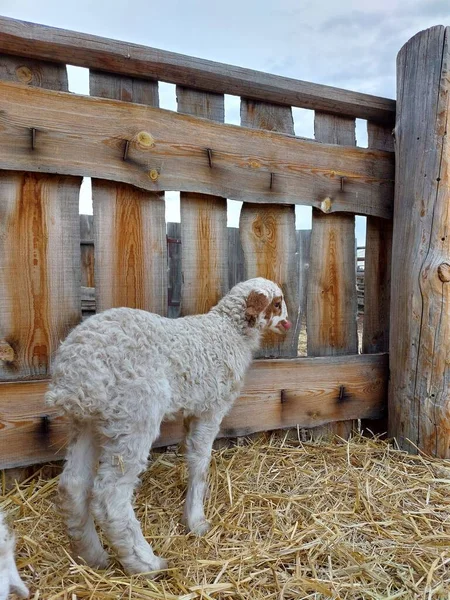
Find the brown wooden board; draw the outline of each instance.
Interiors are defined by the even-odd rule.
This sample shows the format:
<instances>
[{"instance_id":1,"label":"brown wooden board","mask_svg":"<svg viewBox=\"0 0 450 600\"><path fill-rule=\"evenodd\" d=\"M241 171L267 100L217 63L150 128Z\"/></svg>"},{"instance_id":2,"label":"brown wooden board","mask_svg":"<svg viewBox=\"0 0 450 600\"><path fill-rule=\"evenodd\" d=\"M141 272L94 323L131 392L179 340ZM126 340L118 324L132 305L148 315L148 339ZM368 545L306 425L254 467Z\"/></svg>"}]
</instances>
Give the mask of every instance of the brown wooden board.
<instances>
[{"instance_id":1,"label":"brown wooden board","mask_svg":"<svg viewBox=\"0 0 450 600\"><path fill-rule=\"evenodd\" d=\"M78 207L78 197L81 179L77 177L2 171L0 175L0 337L6 341L13 352L12 360L0 360L0 380L16 380L48 376L51 356L60 341L81 318L80 281L80 241ZM32 85L67 91L67 75L65 66L11 56L1 55L0 60L0 78L24 84L25 93ZM28 152L32 153L32 132L28 129Z\"/></svg>"},{"instance_id":2,"label":"brown wooden board","mask_svg":"<svg viewBox=\"0 0 450 600\"><path fill-rule=\"evenodd\" d=\"M308 333L307 346L309 356L333 356L358 353L357 322L355 220L353 215L328 215L313 209L307 303L307 329ZM323 142L339 144L355 144L355 121L319 113L315 114L315 133L316 139ZM337 434L346 438L351 432L353 423L343 422L317 431L314 435ZM345 194L346 181L342 180L342 187Z\"/></svg>"},{"instance_id":3,"label":"brown wooden board","mask_svg":"<svg viewBox=\"0 0 450 600\"><path fill-rule=\"evenodd\" d=\"M229 290L238 283L245 280L245 273L244 256L241 243L239 228L229 227L228 230L228 272Z\"/></svg>"},{"instance_id":4,"label":"brown wooden board","mask_svg":"<svg viewBox=\"0 0 450 600\"><path fill-rule=\"evenodd\" d=\"M81 285L87 287L95 288L94 269L94 243L93 220L93 215L88 215L80 214L80 225L81 259Z\"/></svg>"},{"instance_id":5,"label":"brown wooden board","mask_svg":"<svg viewBox=\"0 0 450 600\"><path fill-rule=\"evenodd\" d=\"M218 302L228 289L228 246L227 223L227 202L225 198L209 195L181 192L180 199L182 254L182 286L181 315L205 313ZM206 93L179 86L176 91L177 95L178 112L208 119L224 123L224 95Z\"/></svg>"},{"instance_id":6,"label":"brown wooden board","mask_svg":"<svg viewBox=\"0 0 450 600\"><path fill-rule=\"evenodd\" d=\"M417 452L417 448L426 453L443 458L450 458L450 211L449 198L450 176L450 150L448 136L450 121L449 97L450 93L450 27L437 26L419 33L404 45L397 58L397 74L398 116L395 129L396 151L396 192L393 237L390 337L389 435L395 436L400 446L411 452Z\"/></svg>"},{"instance_id":7,"label":"brown wooden board","mask_svg":"<svg viewBox=\"0 0 450 600\"><path fill-rule=\"evenodd\" d=\"M278 104L314 109L337 114L383 122L393 123L395 116L395 100L388 99L269 74L138 45L35 24L0 17L0 51L47 60L57 60L64 63L135 77L150 78L211 92L231 94Z\"/></svg>"},{"instance_id":8,"label":"brown wooden board","mask_svg":"<svg viewBox=\"0 0 450 600\"><path fill-rule=\"evenodd\" d=\"M390 218L392 214L394 159L393 153L320 143L278 133L216 123L205 119L130 103L29 88L18 84L0 83L0 168L82 175L129 183L150 191L177 190L220 195L231 199L271 203L298 203L321 207L328 212L344 211ZM36 144L34 152L30 146L30 131L36 128ZM341 190L341 177L345 177L345 190ZM125 153L127 140L130 148Z\"/></svg>"},{"instance_id":9,"label":"brown wooden board","mask_svg":"<svg viewBox=\"0 0 450 600\"><path fill-rule=\"evenodd\" d=\"M298 352L299 356L303 356L307 355L307 302L308 280L310 258L311 230L296 230L297 246L298 285L299 290L300 310L300 322L299 337Z\"/></svg>"},{"instance_id":10,"label":"brown wooden board","mask_svg":"<svg viewBox=\"0 0 450 600\"><path fill-rule=\"evenodd\" d=\"M164 197L160 193L143 191L129 185L92 179L94 216L97 311L101 311L111 307L126 306L148 310L163 315L167 315L167 252ZM90 94L94 96L158 106L158 84L150 81L135 81L131 78L90 71Z\"/></svg>"},{"instance_id":11,"label":"brown wooden board","mask_svg":"<svg viewBox=\"0 0 450 600\"><path fill-rule=\"evenodd\" d=\"M253 432L293 427L310 427L331 421L353 418L377 418L384 412L388 371L388 358L386 354L326 358L256 361L249 372L243 392L230 413L224 420L219 436L228 437L248 435ZM43 398L48 383L42 381L16 384L10 383L0 383L0 469L36 463L63 457L67 434L65 420L44 407ZM161 435L154 446L163 446L179 442L183 435L182 418L163 424Z\"/></svg>"},{"instance_id":12,"label":"brown wooden board","mask_svg":"<svg viewBox=\"0 0 450 600\"><path fill-rule=\"evenodd\" d=\"M181 311L181 289L182 285L181 262L181 223L167 223L167 240L168 262L168 317L173 318L179 318Z\"/></svg>"},{"instance_id":13,"label":"brown wooden board","mask_svg":"<svg viewBox=\"0 0 450 600\"><path fill-rule=\"evenodd\" d=\"M273 204L266 206L244 202L240 216L240 235L244 256L245 278L262 277L275 281L282 287L287 305L289 317L293 324L287 335L281 336L274 334L266 335L262 349L257 355L263 357L288 357L297 356L299 325L299 303L298 272L296 260L295 205L277 205ZM291 108L241 99L241 126L246 127L279 132L294 135L294 126ZM274 175L271 175L270 186L274 186Z\"/></svg>"}]
</instances>

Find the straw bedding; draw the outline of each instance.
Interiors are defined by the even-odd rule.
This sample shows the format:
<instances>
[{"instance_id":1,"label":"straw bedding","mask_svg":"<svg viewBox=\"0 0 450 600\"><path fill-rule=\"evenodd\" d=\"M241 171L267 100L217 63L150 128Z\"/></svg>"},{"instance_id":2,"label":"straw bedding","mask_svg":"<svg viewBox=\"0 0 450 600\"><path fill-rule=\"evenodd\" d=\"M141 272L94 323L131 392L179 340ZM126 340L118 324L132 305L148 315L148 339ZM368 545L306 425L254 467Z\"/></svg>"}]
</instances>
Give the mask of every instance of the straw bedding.
<instances>
[{"instance_id":1,"label":"straw bedding","mask_svg":"<svg viewBox=\"0 0 450 600\"><path fill-rule=\"evenodd\" d=\"M170 569L153 581L141 576L125 577L115 562L108 571L97 571L75 564L68 555L68 546L54 502L57 478L45 479L42 470L1 497L0 502L16 519L18 566L35 599L165 599L169 600L218 599L390 599L399 598L450 599L450 462L402 454L384 442L357 437L348 442L328 444L292 442L279 435L214 452L211 470L211 493L206 506L214 527L204 539L186 536L179 522L186 478L185 461L175 453L156 453L136 498L138 516L157 553L170 560Z\"/></svg>"}]
</instances>

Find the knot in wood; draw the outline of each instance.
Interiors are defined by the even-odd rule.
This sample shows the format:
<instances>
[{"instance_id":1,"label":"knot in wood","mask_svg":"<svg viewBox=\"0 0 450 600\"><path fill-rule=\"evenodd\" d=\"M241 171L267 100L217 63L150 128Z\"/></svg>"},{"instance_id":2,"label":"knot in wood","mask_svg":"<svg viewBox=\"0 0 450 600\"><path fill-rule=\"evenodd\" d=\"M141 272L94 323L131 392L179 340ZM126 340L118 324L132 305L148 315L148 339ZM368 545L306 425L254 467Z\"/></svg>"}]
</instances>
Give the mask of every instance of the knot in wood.
<instances>
[{"instance_id":1,"label":"knot in wood","mask_svg":"<svg viewBox=\"0 0 450 600\"><path fill-rule=\"evenodd\" d=\"M136 136L136 141L138 145L144 148L149 148L154 146L155 145L155 141L152 135L149 133L145 131L140 131Z\"/></svg>"},{"instance_id":2,"label":"knot in wood","mask_svg":"<svg viewBox=\"0 0 450 600\"><path fill-rule=\"evenodd\" d=\"M156 181L158 179L159 175L159 174L158 170L154 169L151 169L149 173L149 177L152 181Z\"/></svg>"},{"instance_id":3,"label":"knot in wood","mask_svg":"<svg viewBox=\"0 0 450 600\"><path fill-rule=\"evenodd\" d=\"M326 197L321 203L320 209L321 207L322 212L326 213L330 212L332 204L332 201L330 197Z\"/></svg>"},{"instance_id":4,"label":"knot in wood","mask_svg":"<svg viewBox=\"0 0 450 600\"><path fill-rule=\"evenodd\" d=\"M23 83L29 83L33 80L33 76L32 72L29 67L25 66L20 66L16 68L16 75L18 80Z\"/></svg>"},{"instance_id":5,"label":"knot in wood","mask_svg":"<svg viewBox=\"0 0 450 600\"><path fill-rule=\"evenodd\" d=\"M450 281L450 264L445 262L444 262L439 265L438 270L438 275L440 280L445 283Z\"/></svg>"},{"instance_id":6,"label":"knot in wood","mask_svg":"<svg viewBox=\"0 0 450 600\"><path fill-rule=\"evenodd\" d=\"M0 340L0 359L1 361L10 362L14 361L15 355L13 348L5 341L7 340Z\"/></svg>"}]
</instances>

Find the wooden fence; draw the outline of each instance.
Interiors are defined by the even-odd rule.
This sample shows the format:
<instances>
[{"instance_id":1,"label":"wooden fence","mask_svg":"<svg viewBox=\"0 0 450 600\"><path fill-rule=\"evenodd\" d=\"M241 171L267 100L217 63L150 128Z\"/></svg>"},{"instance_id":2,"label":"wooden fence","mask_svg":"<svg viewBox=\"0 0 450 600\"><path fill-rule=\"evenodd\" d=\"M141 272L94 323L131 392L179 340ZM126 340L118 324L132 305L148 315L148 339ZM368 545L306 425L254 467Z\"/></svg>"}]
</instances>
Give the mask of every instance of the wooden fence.
<instances>
[{"instance_id":1,"label":"wooden fence","mask_svg":"<svg viewBox=\"0 0 450 600\"><path fill-rule=\"evenodd\" d=\"M94 288L97 311L123 304L173 316L207 311L236 280L260 275L276 280L283 288L294 327L283 340L269 336L259 358L250 371L242 396L224 422L220 435L233 436L263 430L295 426L313 428L313 436L331 432L347 436L356 419L380 419L387 405L390 274L394 188L394 156L391 132L395 119L395 101L270 75L111 40L0 18L0 187L1 191L0 316L0 467L23 465L62 456L66 434L64 419L46 411L43 401L53 354L59 342L81 318L81 291ZM362 354L358 354L355 214L367 216L366 257L364 275L365 297ZM295 203L313 206L308 269L303 269L307 242L295 239ZM66 63L90 69L90 97L67 93ZM315 110L315 140L294 137L292 105ZM82 176L92 177L94 216L80 225L78 197ZM158 80L177 84L178 113L158 109ZM164 192L181 190L181 224L165 224ZM241 127L224 124L224 93L241 96ZM238 230L227 231L227 198L244 201ZM355 146L355 118L367 119L369 148ZM165 424L158 444L174 443L182 437L179 422ZM307 324L307 358L298 358L299 336ZM168 266L168 261L182 263L182 282Z\"/></svg>"}]
</instances>

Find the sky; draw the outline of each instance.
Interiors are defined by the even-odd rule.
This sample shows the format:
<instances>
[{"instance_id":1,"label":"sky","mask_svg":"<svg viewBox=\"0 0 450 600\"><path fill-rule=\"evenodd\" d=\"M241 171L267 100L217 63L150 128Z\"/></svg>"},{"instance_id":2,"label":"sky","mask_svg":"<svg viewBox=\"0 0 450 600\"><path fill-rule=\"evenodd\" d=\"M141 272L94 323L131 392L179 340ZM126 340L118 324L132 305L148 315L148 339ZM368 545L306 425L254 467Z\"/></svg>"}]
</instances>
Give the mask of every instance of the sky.
<instances>
[{"instance_id":1,"label":"sky","mask_svg":"<svg viewBox=\"0 0 450 600\"><path fill-rule=\"evenodd\" d=\"M79 0L75 2L56 0L0 0L0 15L136 43L294 78L391 98L395 98L395 71L396 55L404 43L417 32L437 24L450 25L450 0L277 0L260 0L256 2L205 0L167 0L163 2L151 0ZM313 111L294 109L295 133L304 137L313 137ZM69 88L76 93L88 94L88 72L84 69L69 67ZM175 85L160 84L160 107L176 110ZM179 221L179 194L168 192L166 196L166 217L168 221ZM225 100L226 122L239 124L239 98L227 96ZM310 228L311 208L298 206L296 210L296 228ZM89 182L85 180L80 201L80 212L92 213ZM241 203L228 201L228 224L237 227ZM357 145L367 146L366 122L357 120ZM356 231L359 245L364 245L365 219L357 216Z\"/></svg>"}]
</instances>

